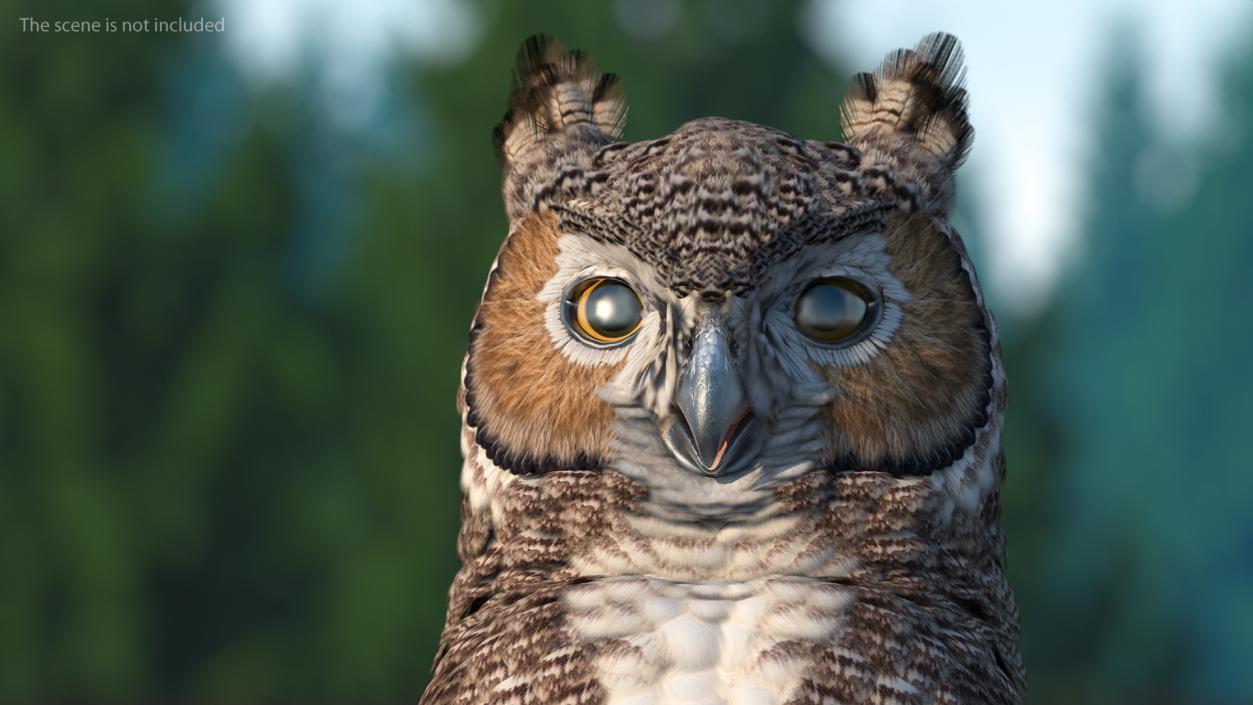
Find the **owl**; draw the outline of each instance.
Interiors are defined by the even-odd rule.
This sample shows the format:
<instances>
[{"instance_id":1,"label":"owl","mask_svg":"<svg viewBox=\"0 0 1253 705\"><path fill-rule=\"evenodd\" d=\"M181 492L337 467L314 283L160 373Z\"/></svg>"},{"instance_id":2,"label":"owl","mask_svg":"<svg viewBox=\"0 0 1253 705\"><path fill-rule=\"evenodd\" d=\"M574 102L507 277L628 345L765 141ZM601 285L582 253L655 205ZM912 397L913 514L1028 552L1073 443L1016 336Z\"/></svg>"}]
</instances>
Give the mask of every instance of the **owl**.
<instances>
[{"instance_id":1,"label":"owl","mask_svg":"<svg viewBox=\"0 0 1253 705\"><path fill-rule=\"evenodd\" d=\"M938 33L888 56L876 72L854 76L840 110L844 142L802 139L769 127L721 118L697 119L656 140L620 142L627 108L617 79L547 38L528 39L520 53L509 110L494 132L510 229L488 276L461 373L462 521L457 546L462 565L451 586L446 622L423 703L827 705L1021 702L1025 679L1017 644L1017 610L1005 574L998 492L1005 466L1000 438L1007 395L997 331L963 243L948 221L956 171L972 144L959 43Z\"/></svg>"}]
</instances>

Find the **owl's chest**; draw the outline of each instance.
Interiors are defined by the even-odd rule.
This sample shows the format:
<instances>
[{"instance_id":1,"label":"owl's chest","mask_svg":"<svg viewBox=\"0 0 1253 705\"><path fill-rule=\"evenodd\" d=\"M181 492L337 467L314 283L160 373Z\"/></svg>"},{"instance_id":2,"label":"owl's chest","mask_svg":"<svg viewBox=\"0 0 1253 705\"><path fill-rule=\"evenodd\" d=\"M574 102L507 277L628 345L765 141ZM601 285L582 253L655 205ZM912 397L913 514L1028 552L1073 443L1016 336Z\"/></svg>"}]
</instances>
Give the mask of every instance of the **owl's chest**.
<instances>
[{"instance_id":1,"label":"owl's chest","mask_svg":"<svg viewBox=\"0 0 1253 705\"><path fill-rule=\"evenodd\" d=\"M650 704L766 705L784 702L802 679L819 644L830 642L839 629L842 614L851 598L834 586L805 578L774 577L742 582L679 582L624 576L581 585L566 596L568 622L575 639L593 650L597 675L609 705Z\"/></svg>"}]
</instances>

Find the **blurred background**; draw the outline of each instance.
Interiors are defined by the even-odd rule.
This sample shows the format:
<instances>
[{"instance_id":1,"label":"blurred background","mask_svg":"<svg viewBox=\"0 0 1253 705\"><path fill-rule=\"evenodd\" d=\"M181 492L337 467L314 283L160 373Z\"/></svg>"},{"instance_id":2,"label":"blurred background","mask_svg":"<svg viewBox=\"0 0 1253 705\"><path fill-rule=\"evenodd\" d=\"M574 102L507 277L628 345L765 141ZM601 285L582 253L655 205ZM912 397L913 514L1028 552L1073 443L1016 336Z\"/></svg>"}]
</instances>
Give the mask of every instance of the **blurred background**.
<instances>
[{"instance_id":1,"label":"blurred background","mask_svg":"<svg viewBox=\"0 0 1253 705\"><path fill-rule=\"evenodd\" d=\"M459 462L454 394L469 322L505 225L488 133L503 111L513 54L524 35L549 31L622 76L631 107L627 139L657 137L689 119L710 114L763 122L810 138L838 138L837 107L848 76L934 29L956 33L966 44L977 141L963 178L957 221L974 253L1002 326L1012 391L1004 511L1033 703L1253 703L1253 375L1253 297L1253 1L1052 3L1006 7L968 3L620 0L532 3L480 0L108 0L90 5L53 0L0 5L0 702L415 702L425 683L455 562ZM21 16L45 19L224 18L222 34L23 33Z\"/></svg>"}]
</instances>

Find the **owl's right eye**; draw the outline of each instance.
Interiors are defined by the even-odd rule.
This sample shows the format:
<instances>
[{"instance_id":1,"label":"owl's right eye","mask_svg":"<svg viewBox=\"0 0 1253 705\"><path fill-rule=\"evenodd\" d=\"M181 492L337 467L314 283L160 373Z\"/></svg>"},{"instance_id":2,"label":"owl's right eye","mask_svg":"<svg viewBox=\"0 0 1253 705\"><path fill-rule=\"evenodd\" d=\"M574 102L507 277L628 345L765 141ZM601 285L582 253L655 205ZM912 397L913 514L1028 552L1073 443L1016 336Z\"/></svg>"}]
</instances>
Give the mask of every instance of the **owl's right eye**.
<instances>
[{"instance_id":1,"label":"owl's right eye","mask_svg":"<svg viewBox=\"0 0 1253 705\"><path fill-rule=\"evenodd\" d=\"M600 346L615 345L626 341L634 335L642 323L643 306L637 294L624 282L618 279L598 277L583 281L572 289L565 304L565 318L567 326L579 337L590 344Z\"/></svg>"}]
</instances>

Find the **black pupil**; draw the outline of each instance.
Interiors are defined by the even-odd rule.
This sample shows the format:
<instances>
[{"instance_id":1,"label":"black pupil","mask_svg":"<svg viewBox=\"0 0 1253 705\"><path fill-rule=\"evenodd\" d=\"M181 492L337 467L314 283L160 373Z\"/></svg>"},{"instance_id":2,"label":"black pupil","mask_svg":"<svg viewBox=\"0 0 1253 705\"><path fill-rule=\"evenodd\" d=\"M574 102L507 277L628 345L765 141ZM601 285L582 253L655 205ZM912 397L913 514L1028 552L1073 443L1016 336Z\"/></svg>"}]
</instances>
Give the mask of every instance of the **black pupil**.
<instances>
[{"instance_id":1,"label":"black pupil","mask_svg":"<svg viewBox=\"0 0 1253 705\"><path fill-rule=\"evenodd\" d=\"M807 333L828 340L842 339L859 331L870 310L870 304L861 296L850 289L855 285L850 281L847 287L831 282L820 282L810 287L798 300L795 319Z\"/></svg>"},{"instance_id":2,"label":"black pupil","mask_svg":"<svg viewBox=\"0 0 1253 705\"><path fill-rule=\"evenodd\" d=\"M640 320L641 306L635 294L625 285L614 282L606 282L597 286L587 294L585 302L585 315L587 320L598 333L606 337L617 337L631 332Z\"/></svg>"}]
</instances>

